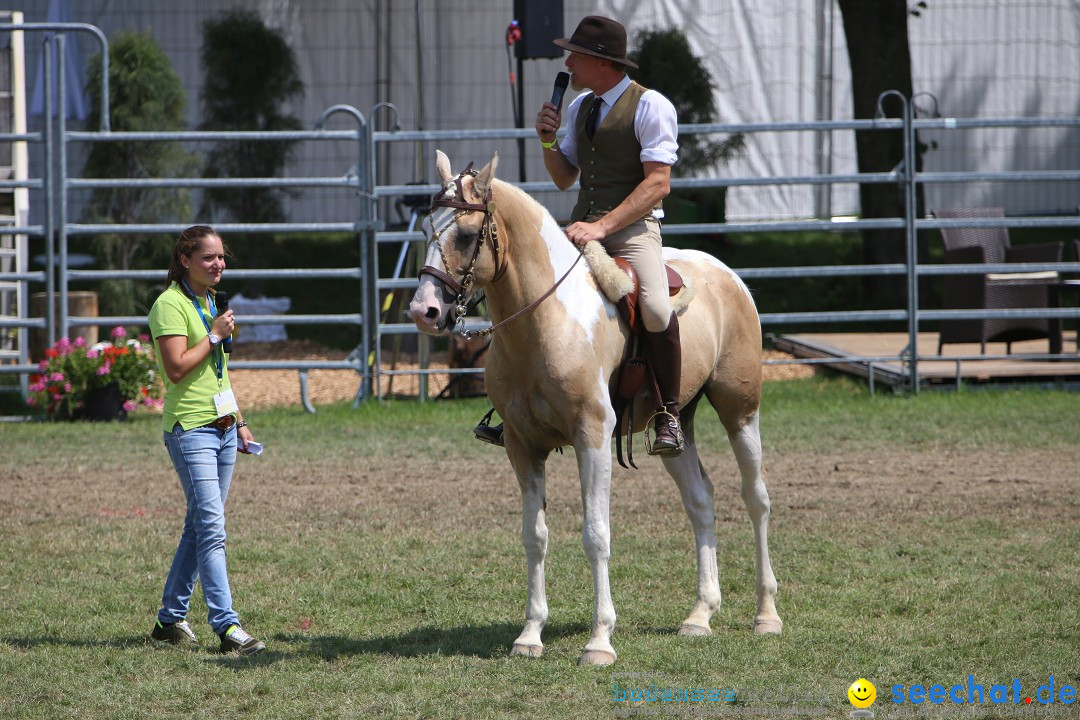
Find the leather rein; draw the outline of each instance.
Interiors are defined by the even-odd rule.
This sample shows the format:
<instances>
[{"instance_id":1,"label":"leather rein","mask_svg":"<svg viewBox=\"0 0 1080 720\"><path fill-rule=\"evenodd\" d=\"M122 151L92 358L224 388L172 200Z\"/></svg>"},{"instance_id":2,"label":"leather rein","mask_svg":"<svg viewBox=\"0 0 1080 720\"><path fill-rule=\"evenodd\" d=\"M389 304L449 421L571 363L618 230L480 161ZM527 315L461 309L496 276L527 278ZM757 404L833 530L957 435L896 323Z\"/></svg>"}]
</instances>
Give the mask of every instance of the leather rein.
<instances>
[{"instance_id":1,"label":"leather rein","mask_svg":"<svg viewBox=\"0 0 1080 720\"><path fill-rule=\"evenodd\" d=\"M487 189L482 203L466 203L461 180L467 175L475 178L478 174L471 163L453 179L457 192L451 197L444 197L446 191L445 187L432 198L430 210L438 208L450 208L458 210L448 222L439 228L432 227L433 241L437 246L446 271L426 264L419 272L419 276L429 275L455 294L454 306L455 320L454 332L468 339L490 336L498 328L533 310L555 292L581 259L583 252L578 248L579 256L567 271L548 291L528 305L487 329L464 331L464 318L468 310L468 296L474 281L474 269L485 239L490 240L495 267L494 282L505 272L506 266L499 263L499 251L498 228L494 215L496 207L491 188ZM482 212L484 216L473 255L459 283L448 271L450 267L440 240L442 233L461 217L472 212Z\"/></svg>"}]
</instances>

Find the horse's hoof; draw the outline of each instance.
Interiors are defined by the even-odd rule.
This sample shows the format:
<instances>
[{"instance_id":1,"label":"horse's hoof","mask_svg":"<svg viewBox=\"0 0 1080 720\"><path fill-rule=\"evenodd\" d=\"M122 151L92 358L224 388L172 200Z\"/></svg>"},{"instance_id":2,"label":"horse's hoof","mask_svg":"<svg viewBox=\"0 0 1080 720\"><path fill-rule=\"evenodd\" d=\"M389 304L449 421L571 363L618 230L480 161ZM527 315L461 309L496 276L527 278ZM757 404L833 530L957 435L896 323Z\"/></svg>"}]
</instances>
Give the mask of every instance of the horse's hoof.
<instances>
[{"instance_id":1,"label":"horse's hoof","mask_svg":"<svg viewBox=\"0 0 1080 720\"><path fill-rule=\"evenodd\" d=\"M694 624L684 623L680 628L678 634L682 636L693 637L702 637L711 636L713 631L708 627Z\"/></svg>"},{"instance_id":2,"label":"horse's hoof","mask_svg":"<svg viewBox=\"0 0 1080 720\"><path fill-rule=\"evenodd\" d=\"M773 618L769 619L755 619L754 626L754 634L765 635L773 634L778 635L782 633L783 622L778 618Z\"/></svg>"},{"instance_id":3,"label":"horse's hoof","mask_svg":"<svg viewBox=\"0 0 1080 720\"><path fill-rule=\"evenodd\" d=\"M605 666L613 664L616 660L616 653L600 650L586 650L579 660L579 666Z\"/></svg>"},{"instance_id":4,"label":"horse's hoof","mask_svg":"<svg viewBox=\"0 0 1080 720\"><path fill-rule=\"evenodd\" d=\"M511 649L510 656L522 656L536 658L541 657L544 649L542 645L536 645L514 644Z\"/></svg>"}]
</instances>

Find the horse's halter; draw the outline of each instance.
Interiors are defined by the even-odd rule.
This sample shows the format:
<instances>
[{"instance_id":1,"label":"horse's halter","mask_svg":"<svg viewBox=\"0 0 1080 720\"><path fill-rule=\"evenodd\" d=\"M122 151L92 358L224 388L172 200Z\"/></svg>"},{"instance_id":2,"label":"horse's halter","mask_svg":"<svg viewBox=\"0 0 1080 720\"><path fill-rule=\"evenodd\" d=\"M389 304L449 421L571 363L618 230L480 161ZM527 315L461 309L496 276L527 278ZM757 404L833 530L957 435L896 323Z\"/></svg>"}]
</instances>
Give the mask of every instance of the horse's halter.
<instances>
[{"instance_id":1,"label":"horse's halter","mask_svg":"<svg viewBox=\"0 0 1080 720\"><path fill-rule=\"evenodd\" d=\"M499 253L498 228L494 216L495 206L490 185L485 193L482 203L466 203L461 179L467 175L475 178L478 174L471 163L452 180L457 191L447 198L446 186L433 196L430 209L441 208L458 209L447 222L437 228L432 220L432 241L438 249L445 271L426 264L419 272L420 277L428 273L456 295L454 302L455 320L455 331L460 333L468 307L467 299L473 284L474 269L485 239L490 240L495 268L495 278L499 275ZM471 212L482 212L484 216L471 260L463 272L461 282L454 279L440 239L442 234L460 218Z\"/></svg>"}]
</instances>

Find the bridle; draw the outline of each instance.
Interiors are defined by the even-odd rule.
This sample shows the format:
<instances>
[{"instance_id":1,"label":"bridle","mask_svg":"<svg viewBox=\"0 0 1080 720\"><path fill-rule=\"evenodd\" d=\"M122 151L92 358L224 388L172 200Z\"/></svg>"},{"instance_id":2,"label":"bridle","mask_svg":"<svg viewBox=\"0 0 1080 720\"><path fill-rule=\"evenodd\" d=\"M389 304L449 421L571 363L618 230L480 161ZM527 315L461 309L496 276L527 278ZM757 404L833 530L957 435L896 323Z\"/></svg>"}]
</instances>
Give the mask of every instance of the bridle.
<instances>
[{"instance_id":1,"label":"bridle","mask_svg":"<svg viewBox=\"0 0 1080 720\"><path fill-rule=\"evenodd\" d=\"M455 294L454 307L456 318L454 332L467 336L471 333L463 333L464 318L468 310L468 297L473 284L474 269L485 239L490 239L497 278L501 273L499 258L498 228L494 217L495 206L491 188L487 189L482 203L467 203L461 181L465 176L476 177L478 173L471 163L453 179L456 191L451 197L446 197L446 185L433 196L429 212L439 208L458 209L442 227L436 227L432 220L432 241L439 250L443 265L447 271L426 264L419 272L419 276L430 275ZM442 234L460 218L472 212L482 212L484 216L472 257L459 282L448 273L450 269L441 240Z\"/></svg>"},{"instance_id":2,"label":"bridle","mask_svg":"<svg viewBox=\"0 0 1080 720\"><path fill-rule=\"evenodd\" d=\"M500 266L498 228L494 215L496 207L491 187L487 188L481 203L471 203L456 198L465 198L461 180L467 175L475 178L478 174L471 161L468 166L452 180L457 190L451 197L446 197L446 186L433 196L430 209L449 208L457 210L448 221L438 228L432 223L432 241L438 248L443 265L447 271L428 265L421 268L419 276L430 275L455 294L454 304L455 320L454 332L469 339L488 336L498 328L531 311L552 294L571 272L583 255L580 248L578 257L568 270L547 292L524 308L486 329L464 331L464 318L468 311L468 297L474 281L474 269L485 239L490 240L495 270L493 281L498 280L506 269L505 262ZM450 268L440 239L442 234L461 217L472 212L482 212L484 215L472 257L459 282L448 272Z\"/></svg>"}]
</instances>

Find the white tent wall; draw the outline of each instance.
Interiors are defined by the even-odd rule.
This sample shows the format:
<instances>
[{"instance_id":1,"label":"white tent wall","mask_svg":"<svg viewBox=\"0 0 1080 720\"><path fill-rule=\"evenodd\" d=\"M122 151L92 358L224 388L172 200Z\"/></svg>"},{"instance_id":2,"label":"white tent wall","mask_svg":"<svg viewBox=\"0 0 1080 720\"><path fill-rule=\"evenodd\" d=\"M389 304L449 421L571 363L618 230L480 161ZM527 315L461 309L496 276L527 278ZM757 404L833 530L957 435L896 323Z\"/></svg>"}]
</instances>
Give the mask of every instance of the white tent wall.
<instances>
[{"instance_id":1,"label":"white tent wall","mask_svg":"<svg viewBox=\"0 0 1080 720\"><path fill-rule=\"evenodd\" d=\"M308 128L327 106L353 104L382 130L390 130L394 119L385 109L369 117L376 103L390 101L398 108L401 129L445 130L513 127L511 71L518 61L508 58L504 32L512 17L512 0L163 0L71 0L71 20L95 24L111 37L118 30L150 32L171 58L187 91L189 126L200 123L202 23L232 7L256 10L271 26L283 29L296 53L307 94L290 111ZM680 27L714 76L719 122L742 123L850 119L850 73L840 13L833 0L564 0L564 34L568 36L582 15L597 13L619 18L630 29ZM941 114L954 117L1055 116L1076 114L1080 105L1080 82L1075 73L1080 45L1080 3L1074 0L931 0L921 16L908 18L915 89L938 97ZM921 139L938 143L926 156L926 170L1062 169L1078 167L1080 140L1073 129L925 132ZM724 176L772 176L855 171L853 134L840 130L827 136L810 132L754 133L743 156L713 171ZM728 203L729 219L746 220L858 213L857 187L836 186L824 201L811 186L732 188ZM943 185L927 189L928 207L1001 203L1011 212L1054 212L1076 207L1077 184L999 184ZM433 182L434 145L430 142L393 144L379 153L379 184ZM357 160L353 143L304 143L286 173L293 176L342 176ZM344 191L309 190L288 205L293 221L333 220L355 216L357 200ZM516 140L440 142L456 165L484 162L498 150L501 178L519 180ZM538 106L547 98L561 59L524 60L524 125L529 128ZM527 180L546 180L536 142L526 141ZM539 197L559 218L568 215L572 194L551 192ZM23 2L26 22L44 22L49 0ZM37 74L39 38L28 38L28 79ZM337 130L356 126L348 116L335 116L327 126ZM78 173L82 162L77 145L71 149L70 173ZM97 47L84 35L79 46L86 62ZM380 211L391 223L397 216L387 206ZM77 218L80 198L75 197L70 214Z\"/></svg>"},{"instance_id":2,"label":"white tent wall","mask_svg":"<svg viewBox=\"0 0 1080 720\"><path fill-rule=\"evenodd\" d=\"M714 80L718 123L763 123L847 119L851 117L850 78L839 10L831 0L770 1L746 0L679 2L675 0L633 0L607 3L611 12L635 29L678 27L685 31L693 53L704 60ZM851 132L828 133L824 138L813 132L767 132L748 135L746 150L740 157L713 170L718 174L731 177L806 175L824 172L854 172L855 162L854 138ZM816 204L814 187L803 185L732 187L727 198L727 216L736 221L856 213L858 207L857 186L837 186L826 190L831 197ZM818 142L831 144L831 157L819 157Z\"/></svg>"},{"instance_id":3,"label":"white tent wall","mask_svg":"<svg viewBox=\"0 0 1080 720\"><path fill-rule=\"evenodd\" d=\"M916 92L929 92L938 99L938 111L944 117L985 118L1078 116L1080 105L1080 3L1075 0L928 0L929 10L909 21ZM1000 129L923 132L920 138L925 143L936 142L939 146L925 155L925 171L1076 170L1080 165L1080 132L1076 128ZM1001 206L1011 213L1075 213L1080 199L1080 186L1075 182L949 184L927 189L927 208Z\"/></svg>"}]
</instances>

